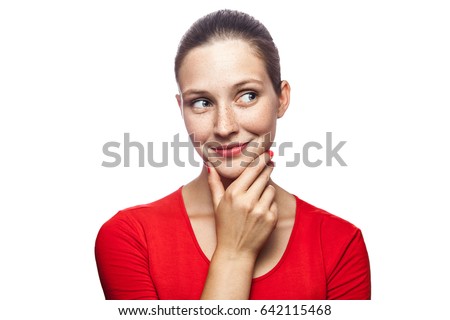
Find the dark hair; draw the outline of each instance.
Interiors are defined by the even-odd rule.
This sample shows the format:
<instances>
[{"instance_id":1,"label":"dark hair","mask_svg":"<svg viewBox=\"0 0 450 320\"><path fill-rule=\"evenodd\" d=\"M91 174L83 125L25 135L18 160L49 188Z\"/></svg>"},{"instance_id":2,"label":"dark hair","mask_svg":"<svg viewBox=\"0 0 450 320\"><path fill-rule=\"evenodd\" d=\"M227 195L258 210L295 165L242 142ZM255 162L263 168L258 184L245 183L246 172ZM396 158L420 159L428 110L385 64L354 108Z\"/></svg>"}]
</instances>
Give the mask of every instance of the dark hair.
<instances>
[{"instance_id":1,"label":"dark hair","mask_svg":"<svg viewBox=\"0 0 450 320\"><path fill-rule=\"evenodd\" d=\"M242 12L231 10L221 10L211 13L197 20L187 31L182 38L180 42L175 60L175 75L178 82L178 72L183 61L189 51L195 48L212 42L216 40L239 39L247 41L255 50L256 54L264 61L268 75L276 92L280 93L281 89L280 60L278 51L269 32L263 24L251 16Z\"/></svg>"}]
</instances>

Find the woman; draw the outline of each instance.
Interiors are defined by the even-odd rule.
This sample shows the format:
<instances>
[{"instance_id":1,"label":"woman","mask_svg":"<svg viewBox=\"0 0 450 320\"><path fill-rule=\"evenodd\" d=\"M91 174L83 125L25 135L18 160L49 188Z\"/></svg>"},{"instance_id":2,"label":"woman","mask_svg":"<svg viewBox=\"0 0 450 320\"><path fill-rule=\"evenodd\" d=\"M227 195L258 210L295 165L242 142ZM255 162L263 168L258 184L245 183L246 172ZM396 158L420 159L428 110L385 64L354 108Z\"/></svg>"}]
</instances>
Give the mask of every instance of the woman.
<instances>
[{"instance_id":1,"label":"woman","mask_svg":"<svg viewBox=\"0 0 450 320\"><path fill-rule=\"evenodd\" d=\"M274 168L270 147L274 138L277 119L283 116L289 105L290 87L287 81L281 81L278 52L268 31L260 22L246 14L228 10L222 10L210 14L197 21L182 38L175 61L175 73L180 92L176 97L192 142L205 163L198 177L168 196L155 202L126 209L118 213L101 227L96 243L96 258L101 282L107 299L370 299L370 275L368 255L360 230L351 224L303 201L283 189L272 181L270 176Z\"/></svg>"}]
</instances>

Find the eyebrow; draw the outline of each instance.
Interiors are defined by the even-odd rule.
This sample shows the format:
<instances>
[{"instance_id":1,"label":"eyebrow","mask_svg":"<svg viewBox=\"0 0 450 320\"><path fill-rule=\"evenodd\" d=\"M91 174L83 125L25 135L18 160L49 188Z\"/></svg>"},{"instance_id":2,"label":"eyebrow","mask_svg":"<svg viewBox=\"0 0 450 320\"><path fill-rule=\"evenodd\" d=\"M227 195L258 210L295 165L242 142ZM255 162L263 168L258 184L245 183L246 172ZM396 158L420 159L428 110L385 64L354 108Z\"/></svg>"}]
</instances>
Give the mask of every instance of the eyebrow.
<instances>
[{"instance_id":1,"label":"eyebrow","mask_svg":"<svg viewBox=\"0 0 450 320\"><path fill-rule=\"evenodd\" d=\"M253 79L248 79L241 81L237 83L232 86L232 89L235 89L244 86L248 84L255 83L262 85L264 84L264 82L260 80L251 78ZM194 94L199 95L204 95L209 93L208 91L204 90L189 89L181 93L182 96L190 95Z\"/></svg>"}]
</instances>

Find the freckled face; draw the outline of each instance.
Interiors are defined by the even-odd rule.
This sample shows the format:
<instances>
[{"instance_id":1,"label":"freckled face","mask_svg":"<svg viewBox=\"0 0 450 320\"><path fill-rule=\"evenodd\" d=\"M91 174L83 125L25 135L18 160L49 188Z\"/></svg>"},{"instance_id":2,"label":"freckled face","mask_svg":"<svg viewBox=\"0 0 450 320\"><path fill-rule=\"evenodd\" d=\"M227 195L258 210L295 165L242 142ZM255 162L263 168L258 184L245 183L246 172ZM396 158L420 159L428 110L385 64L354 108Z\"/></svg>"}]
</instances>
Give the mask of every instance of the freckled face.
<instances>
[{"instance_id":1,"label":"freckled face","mask_svg":"<svg viewBox=\"0 0 450 320\"><path fill-rule=\"evenodd\" d=\"M178 102L182 110L186 128L197 151L204 160L213 163L221 176L231 179L237 178L251 161L264 151L270 148L274 138L277 118L282 116L286 108L281 107L282 102L273 87L263 61L255 53L253 49L245 40L221 40L191 50L185 58L179 70L178 76L180 93L177 97Z\"/></svg>"}]
</instances>

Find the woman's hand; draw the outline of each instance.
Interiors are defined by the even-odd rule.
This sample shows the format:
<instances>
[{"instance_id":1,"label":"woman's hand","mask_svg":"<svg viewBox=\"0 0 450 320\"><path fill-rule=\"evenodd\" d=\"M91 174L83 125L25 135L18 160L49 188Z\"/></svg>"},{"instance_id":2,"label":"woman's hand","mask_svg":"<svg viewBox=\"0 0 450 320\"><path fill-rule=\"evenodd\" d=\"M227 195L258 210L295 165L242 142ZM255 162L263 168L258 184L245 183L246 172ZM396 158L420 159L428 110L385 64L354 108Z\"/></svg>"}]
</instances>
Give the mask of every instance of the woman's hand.
<instances>
[{"instance_id":1,"label":"woman's hand","mask_svg":"<svg viewBox=\"0 0 450 320\"><path fill-rule=\"evenodd\" d=\"M249 295L255 262L260 251L274 229L277 221L277 207L274 201L275 195L275 188L267 183L274 166L268 164L270 160L270 155L266 152L256 158L229 187L225 190L219 175L214 167L210 166L208 180L214 205L217 241L217 245L212 259L204 289L202 295L202 299L248 299Z\"/></svg>"},{"instance_id":2,"label":"woman's hand","mask_svg":"<svg viewBox=\"0 0 450 320\"><path fill-rule=\"evenodd\" d=\"M256 260L258 254L261 249L275 227L277 220L277 209L274 201L275 193L275 188L267 183L274 166L268 165L270 158L268 151L256 157L253 161L231 185L225 191L218 172L211 166L208 180L214 204L217 240L216 252L220 252L229 255L235 255Z\"/></svg>"}]
</instances>

